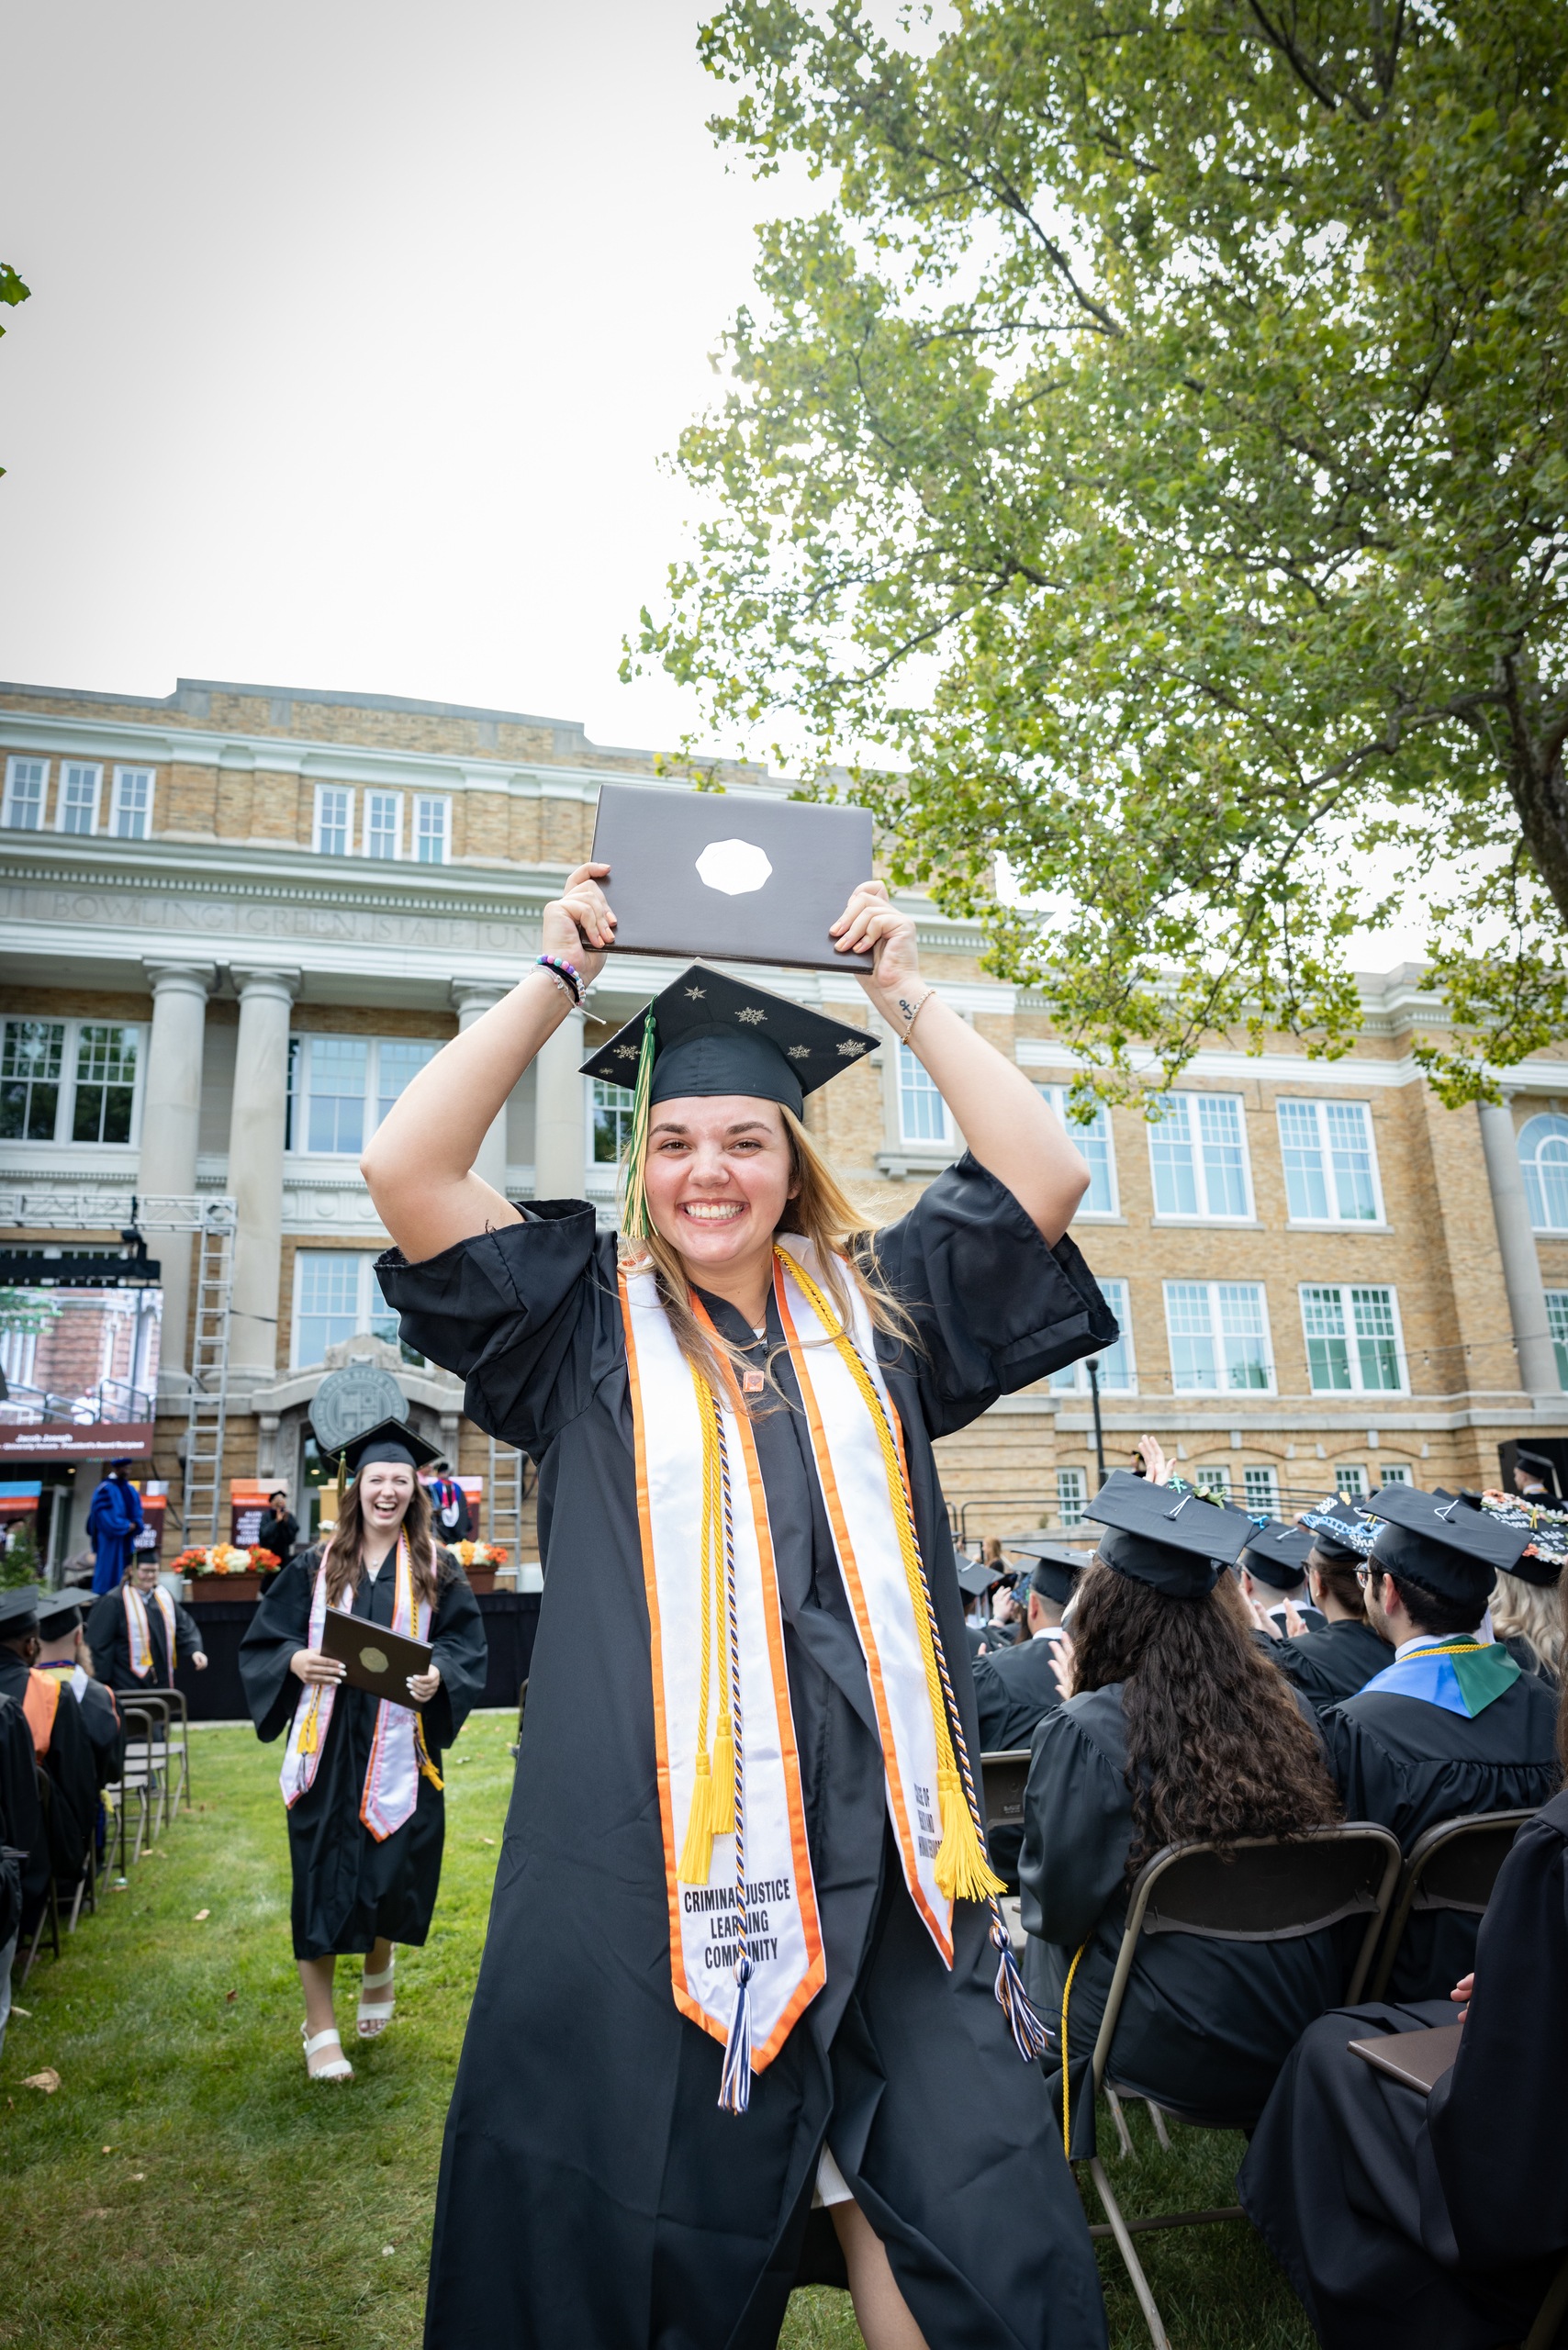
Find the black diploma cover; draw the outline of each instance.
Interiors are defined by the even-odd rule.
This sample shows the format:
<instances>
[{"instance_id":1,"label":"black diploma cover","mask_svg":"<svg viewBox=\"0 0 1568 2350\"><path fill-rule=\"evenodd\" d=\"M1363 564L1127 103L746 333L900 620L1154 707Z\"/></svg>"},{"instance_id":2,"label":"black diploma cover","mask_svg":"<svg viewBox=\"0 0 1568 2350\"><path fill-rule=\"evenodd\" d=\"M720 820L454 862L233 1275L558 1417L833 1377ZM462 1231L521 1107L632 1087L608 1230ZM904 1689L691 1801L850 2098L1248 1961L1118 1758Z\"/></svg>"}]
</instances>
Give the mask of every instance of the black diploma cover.
<instances>
[{"instance_id":1,"label":"black diploma cover","mask_svg":"<svg viewBox=\"0 0 1568 2350\"><path fill-rule=\"evenodd\" d=\"M407 1686L409 1677L429 1672L434 1647L353 1616L328 1609L321 1642L322 1653L344 1664L346 1684L418 1712L420 1703L412 1697Z\"/></svg>"}]
</instances>

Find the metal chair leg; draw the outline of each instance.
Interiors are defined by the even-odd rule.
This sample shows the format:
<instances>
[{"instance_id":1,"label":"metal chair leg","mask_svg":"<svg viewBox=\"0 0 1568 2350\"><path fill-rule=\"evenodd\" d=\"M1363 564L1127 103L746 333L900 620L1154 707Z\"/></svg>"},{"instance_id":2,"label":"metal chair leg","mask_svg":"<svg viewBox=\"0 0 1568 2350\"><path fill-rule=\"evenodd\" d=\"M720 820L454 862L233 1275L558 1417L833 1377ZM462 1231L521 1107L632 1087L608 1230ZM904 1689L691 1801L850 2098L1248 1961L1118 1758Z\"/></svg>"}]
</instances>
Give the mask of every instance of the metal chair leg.
<instances>
[{"instance_id":1,"label":"metal chair leg","mask_svg":"<svg viewBox=\"0 0 1568 2350\"><path fill-rule=\"evenodd\" d=\"M1088 2167L1141 2309L1155 2350L1171 2350L1154 2297L1136 2252L1123 2215L1098 2155L1088 2157Z\"/></svg>"},{"instance_id":2,"label":"metal chair leg","mask_svg":"<svg viewBox=\"0 0 1568 2350\"><path fill-rule=\"evenodd\" d=\"M1153 2123L1158 2142L1162 2150L1170 2152L1170 2143L1163 2113L1152 2099L1145 2099Z\"/></svg>"},{"instance_id":3,"label":"metal chair leg","mask_svg":"<svg viewBox=\"0 0 1568 2350\"><path fill-rule=\"evenodd\" d=\"M1117 2136L1120 2154L1124 2159L1134 2159L1134 2150L1118 2094L1114 2089L1107 2087L1104 2092L1112 2115Z\"/></svg>"}]
</instances>

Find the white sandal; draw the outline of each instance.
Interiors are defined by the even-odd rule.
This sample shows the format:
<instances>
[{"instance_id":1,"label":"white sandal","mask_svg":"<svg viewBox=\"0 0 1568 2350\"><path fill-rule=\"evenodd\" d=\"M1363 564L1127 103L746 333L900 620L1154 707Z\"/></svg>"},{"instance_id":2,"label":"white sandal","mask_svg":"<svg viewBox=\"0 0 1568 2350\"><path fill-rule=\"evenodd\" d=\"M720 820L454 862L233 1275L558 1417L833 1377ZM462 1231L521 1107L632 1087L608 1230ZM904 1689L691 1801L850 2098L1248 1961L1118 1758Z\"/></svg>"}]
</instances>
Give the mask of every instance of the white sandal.
<instances>
[{"instance_id":1,"label":"white sandal","mask_svg":"<svg viewBox=\"0 0 1568 2350\"><path fill-rule=\"evenodd\" d=\"M390 1994L383 2000L367 2001L365 1994L393 1983L395 1973L395 1961L379 1975L366 1974L362 1976L361 1992L356 2019L358 2036L366 2040L379 2036L392 2019L396 1998Z\"/></svg>"},{"instance_id":2,"label":"white sandal","mask_svg":"<svg viewBox=\"0 0 1568 2350\"><path fill-rule=\"evenodd\" d=\"M308 2079L335 2082L353 2079L353 2065L342 2056L340 2033L334 2027L311 2036L307 2022L301 2028ZM340 2051L338 2059L312 2069L310 2059L319 2050L336 2043Z\"/></svg>"}]
</instances>

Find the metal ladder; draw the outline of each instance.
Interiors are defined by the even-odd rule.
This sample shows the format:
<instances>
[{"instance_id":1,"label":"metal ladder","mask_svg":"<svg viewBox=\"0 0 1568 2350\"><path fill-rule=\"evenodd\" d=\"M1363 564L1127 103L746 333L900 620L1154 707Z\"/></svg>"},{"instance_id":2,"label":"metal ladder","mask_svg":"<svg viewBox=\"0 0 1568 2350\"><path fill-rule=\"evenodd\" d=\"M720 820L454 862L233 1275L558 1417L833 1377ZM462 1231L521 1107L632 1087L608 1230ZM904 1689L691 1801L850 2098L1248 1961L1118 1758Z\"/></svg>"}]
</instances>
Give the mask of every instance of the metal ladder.
<instances>
[{"instance_id":1,"label":"metal ladder","mask_svg":"<svg viewBox=\"0 0 1568 2350\"><path fill-rule=\"evenodd\" d=\"M210 1544L218 1541L226 1423L233 1259L234 1218L230 1202L204 1203L197 1240L190 1393L182 1498L185 1540Z\"/></svg>"},{"instance_id":2,"label":"metal ladder","mask_svg":"<svg viewBox=\"0 0 1568 2350\"><path fill-rule=\"evenodd\" d=\"M518 1450L498 1443L492 1435L488 1440L487 1495L487 1539L508 1546L513 1565L520 1562L523 1503L525 1498L525 1457Z\"/></svg>"}]
</instances>

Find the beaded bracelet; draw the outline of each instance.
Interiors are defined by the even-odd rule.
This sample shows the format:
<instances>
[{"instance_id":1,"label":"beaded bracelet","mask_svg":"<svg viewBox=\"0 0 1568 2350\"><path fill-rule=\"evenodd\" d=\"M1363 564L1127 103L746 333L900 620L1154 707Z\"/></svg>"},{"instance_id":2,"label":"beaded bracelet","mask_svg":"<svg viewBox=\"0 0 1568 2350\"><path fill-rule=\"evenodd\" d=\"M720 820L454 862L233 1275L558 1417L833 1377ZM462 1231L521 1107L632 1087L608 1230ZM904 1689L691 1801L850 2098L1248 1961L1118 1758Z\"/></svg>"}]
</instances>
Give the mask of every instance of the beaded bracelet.
<instances>
[{"instance_id":1,"label":"beaded bracelet","mask_svg":"<svg viewBox=\"0 0 1568 2350\"><path fill-rule=\"evenodd\" d=\"M570 961L565 958L545 954L536 958L538 966L546 969L564 986L571 996L575 1006L581 1006L586 994L586 987L580 974Z\"/></svg>"}]
</instances>

